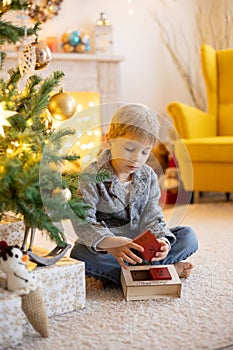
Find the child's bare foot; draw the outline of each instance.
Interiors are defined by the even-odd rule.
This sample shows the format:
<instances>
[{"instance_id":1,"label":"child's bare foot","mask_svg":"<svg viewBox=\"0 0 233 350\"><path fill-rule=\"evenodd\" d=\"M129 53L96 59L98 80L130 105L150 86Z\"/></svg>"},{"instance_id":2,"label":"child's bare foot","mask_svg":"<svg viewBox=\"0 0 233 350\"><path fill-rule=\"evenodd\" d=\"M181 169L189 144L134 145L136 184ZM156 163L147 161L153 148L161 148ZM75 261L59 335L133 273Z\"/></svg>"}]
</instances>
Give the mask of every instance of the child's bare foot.
<instances>
[{"instance_id":1,"label":"child's bare foot","mask_svg":"<svg viewBox=\"0 0 233 350\"><path fill-rule=\"evenodd\" d=\"M191 263L187 262L178 262L174 264L174 266L176 269L179 277L182 278L186 278L190 276L192 268L193 268L193 265Z\"/></svg>"}]
</instances>

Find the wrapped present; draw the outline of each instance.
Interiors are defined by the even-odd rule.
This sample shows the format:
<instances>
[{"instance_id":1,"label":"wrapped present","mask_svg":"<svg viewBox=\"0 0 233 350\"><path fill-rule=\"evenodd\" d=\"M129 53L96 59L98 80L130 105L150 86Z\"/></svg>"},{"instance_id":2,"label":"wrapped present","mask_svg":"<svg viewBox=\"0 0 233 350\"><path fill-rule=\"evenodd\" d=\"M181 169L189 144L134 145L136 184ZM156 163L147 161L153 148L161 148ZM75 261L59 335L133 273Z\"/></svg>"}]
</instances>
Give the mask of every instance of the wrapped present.
<instances>
[{"instance_id":1,"label":"wrapped present","mask_svg":"<svg viewBox=\"0 0 233 350\"><path fill-rule=\"evenodd\" d=\"M85 283L85 273L84 262L83 262L67 257L61 259L54 265L43 267L37 267L35 263L29 262L28 268L34 271L41 283L44 302L46 306L48 317L70 312L80 309L85 307L86 298ZM38 255L42 255L48 253L48 251L37 247L33 251Z\"/></svg>"},{"instance_id":2,"label":"wrapped present","mask_svg":"<svg viewBox=\"0 0 233 350\"><path fill-rule=\"evenodd\" d=\"M0 241L0 268L5 274L6 282L6 289L16 295L21 297L21 307L27 319L35 330L43 337L48 337L49 333L48 320L47 314L39 282L36 278L35 273L27 268L26 264L28 261L28 255L26 255L19 249L17 245L9 245L4 241ZM6 315L6 310L4 310L4 311Z\"/></svg>"},{"instance_id":3,"label":"wrapped present","mask_svg":"<svg viewBox=\"0 0 233 350\"><path fill-rule=\"evenodd\" d=\"M8 245L13 245L17 244L17 245L21 246L23 241L24 235L24 222L18 218L10 215L4 215L4 216L0 222L0 241L5 240L3 241L7 241Z\"/></svg>"},{"instance_id":4,"label":"wrapped present","mask_svg":"<svg viewBox=\"0 0 233 350\"><path fill-rule=\"evenodd\" d=\"M47 337L49 333L47 316L53 316L58 315L76 310L85 306L85 276L84 263L65 256L55 264L50 266L38 267L34 262L28 262L23 267L19 266L16 274L8 271L7 266L13 261L1 260L0 285L0 306L1 310L0 315L0 349L10 346L16 346L20 341L22 337L22 325L29 321L35 330L43 337ZM20 249L6 245L2 247L2 256L10 249L19 251L19 254L13 254L14 259L21 259L24 261L25 256L20 257ZM39 248L34 248L33 252L39 256L47 255L49 251ZM31 281L29 287L28 281ZM2 289L7 288L8 290Z\"/></svg>"},{"instance_id":5,"label":"wrapped present","mask_svg":"<svg viewBox=\"0 0 233 350\"><path fill-rule=\"evenodd\" d=\"M85 307L86 300L85 277L85 273L84 262L79 261L68 257L64 257L54 265L43 267L38 267L32 262L28 262L28 268L36 274L41 283L42 293L48 316L49 317L78 310ZM6 288L6 275L0 270L0 288ZM23 316L23 322L26 323L26 318ZM40 253L43 251L48 252L45 250L40 249ZM38 249L37 247L36 253L38 253Z\"/></svg>"},{"instance_id":6,"label":"wrapped present","mask_svg":"<svg viewBox=\"0 0 233 350\"><path fill-rule=\"evenodd\" d=\"M53 316L77 310L85 306L85 276L84 263L70 258L62 258L59 262L54 265L46 267L40 267L35 270L35 272L39 277L41 279L42 285L43 296L47 311L48 317Z\"/></svg>"},{"instance_id":7,"label":"wrapped present","mask_svg":"<svg viewBox=\"0 0 233 350\"><path fill-rule=\"evenodd\" d=\"M21 298L14 293L8 291L0 288L0 311L1 309L0 316L0 350L9 347L16 346L20 344L22 340L23 331L22 330L22 319L21 302Z\"/></svg>"},{"instance_id":8,"label":"wrapped present","mask_svg":"<svg viewBox=\"0 0 233 350\"><path fill-rule=\"evenodd\" d=\"M33 271L39 281L40 281L44 303L46 308L48 317L59 315L81 309L85 307L86 298L85 281L85 273L84 262L79 261L65 256L54 265L42 267L37 267L36 263L30 262L27 265L28 269ZM4 273L0 271L0 287L5 288L6 286L6 277ZM38 255L48 254L47 250L35 247L33 251ZM27 319L23 316L23 324Z\"/></svg>"}]
</instances>

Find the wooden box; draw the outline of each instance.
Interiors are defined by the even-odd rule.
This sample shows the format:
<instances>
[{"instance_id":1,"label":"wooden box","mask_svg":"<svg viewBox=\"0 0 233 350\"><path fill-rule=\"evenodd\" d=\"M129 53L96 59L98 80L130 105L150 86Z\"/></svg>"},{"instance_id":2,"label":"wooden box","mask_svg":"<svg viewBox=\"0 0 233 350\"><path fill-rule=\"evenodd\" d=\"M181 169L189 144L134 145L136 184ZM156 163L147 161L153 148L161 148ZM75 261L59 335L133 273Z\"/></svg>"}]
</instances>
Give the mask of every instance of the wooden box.
<instances>
[{"instance_id":1,"label":"wooden box","mask_svg":"<svg viewBox=\"0 0 233 350\"><path fill-rule=\"evenodd\" d=\"M181 282L174 266L172 265L141 265L139 266L130 266L128 270L122 268L121 277L121 282L124 296L127 301L131 300L155 299L159 297L169 297L176 298L181 296ZM151 279L150 269L159 269L167 267L171 275L171 279L167 280L155 280Z\"/></svg>"}]
</instances>

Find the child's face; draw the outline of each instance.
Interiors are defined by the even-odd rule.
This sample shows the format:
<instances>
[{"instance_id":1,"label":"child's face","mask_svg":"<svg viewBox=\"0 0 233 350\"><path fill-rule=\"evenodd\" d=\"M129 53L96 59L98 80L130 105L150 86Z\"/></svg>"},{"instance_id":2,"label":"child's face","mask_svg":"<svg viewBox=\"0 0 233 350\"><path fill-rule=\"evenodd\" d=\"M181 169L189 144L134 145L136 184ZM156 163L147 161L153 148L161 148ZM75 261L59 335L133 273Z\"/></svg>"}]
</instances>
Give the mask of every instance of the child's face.
<instances>
[{"instance_id":1,"label":"child's face","mask_svg":"<svg viewBox=\"0 0 233 350\"><path fill-rule=\"evenodd\" d=\"M153 146L147 142L140 142L136 141L132 134L128 132L128 133L120 137L110 140L111 148L111 152L112 158L111 162L112 166L120 180L129 180L131 175L144 164L145 164L148 158Z\"/></svg>"}]
</instances>

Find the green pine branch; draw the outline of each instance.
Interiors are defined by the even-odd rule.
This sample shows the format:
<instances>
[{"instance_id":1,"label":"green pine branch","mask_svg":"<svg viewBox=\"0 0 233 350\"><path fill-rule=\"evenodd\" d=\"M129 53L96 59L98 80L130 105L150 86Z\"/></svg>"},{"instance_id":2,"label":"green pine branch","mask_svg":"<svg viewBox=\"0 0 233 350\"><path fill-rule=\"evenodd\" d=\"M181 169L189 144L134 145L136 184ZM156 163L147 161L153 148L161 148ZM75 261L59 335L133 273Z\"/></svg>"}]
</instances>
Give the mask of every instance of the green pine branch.
<instances>
[{"instance_id":1,"label":"green pine branch","mask_svg":"<svg viewBox=\"0 0 233 350\"><path fill-rule=\"evenodd\" d=\"M6 53L1 51L0 52L0 70L2 70L6 56Z\"/></svg>"},{"instance_id":2,"label":"green pine branch","mask_svg":"<svg viewBox=\"0 0 233 350\"><path fill-rule=\"evenodd\" d=\"M6 43L9 44L14 44L18 42L19 40L25 36L25 27L18 27L13 25L8 21L0 21L0 45L2 45ZM29 36L36 35L38 30L40 29L40 24L38 21L34 26L33 28L28 28L26 33L28 37Z\"/></svg>"}]
</instances>

